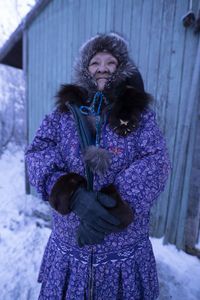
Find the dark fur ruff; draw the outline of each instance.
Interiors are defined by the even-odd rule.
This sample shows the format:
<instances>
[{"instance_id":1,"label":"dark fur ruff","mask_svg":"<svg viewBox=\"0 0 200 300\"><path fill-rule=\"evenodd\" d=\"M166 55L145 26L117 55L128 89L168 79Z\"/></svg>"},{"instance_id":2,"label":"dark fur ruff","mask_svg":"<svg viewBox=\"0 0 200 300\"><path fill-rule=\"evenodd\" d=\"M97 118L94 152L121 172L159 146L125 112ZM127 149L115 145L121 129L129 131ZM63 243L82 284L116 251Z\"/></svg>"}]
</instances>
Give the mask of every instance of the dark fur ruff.
<instances>
[{"instance_id":1,"label":"dark fur ruff","mask_svg":"<svg viewBox=\"0 0 200 300\"><path fill-rule=\"evenodd\" d=\"M87 91L83 88L77 85L73 84L62 84L57 94L56 95L56 104L57 108L59 108L61 112L68 111L67 104L77 104L78 106L83 105L87 102Z\"/></svg>"},{"instance_id":2,"label":"dark fur ruff","mask_svg":"<svg viewBox=\"0 0 200 300\"><path fill-rule=\"evenodd\" d=\"M140 91L129 85L125 85L119 92L119 94L112 95L113 100L109 114L108 121L112 129L118 134L122 136L126 136L130 133L135 129L136 129L139 123L141 114L144 109L147 108L151 100L150 96L146 93ZM76 103L78 106L88 104L87 91L80 87L76 85L68 84L70 85L66 85L62 85L57 95L57 100L56 104L58 109L62 112L68 111L67 104Z\"/></svg>"}]
</instances>

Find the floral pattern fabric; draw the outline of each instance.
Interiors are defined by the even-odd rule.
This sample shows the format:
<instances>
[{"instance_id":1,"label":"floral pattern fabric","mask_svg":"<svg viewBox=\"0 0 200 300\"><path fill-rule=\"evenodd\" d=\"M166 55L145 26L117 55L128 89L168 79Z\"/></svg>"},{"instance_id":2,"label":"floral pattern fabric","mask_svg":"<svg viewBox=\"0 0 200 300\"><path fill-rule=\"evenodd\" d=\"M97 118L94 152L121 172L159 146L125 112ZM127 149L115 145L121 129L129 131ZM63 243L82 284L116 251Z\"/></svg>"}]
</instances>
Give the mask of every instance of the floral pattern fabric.
<instances>
[{"instance_id":1,"label":"floral pattern fabric","mask_svg":"<svg viewBox=\"0 0 200 300\"><path fill-rule=\"evenodd\" d=\"M124 231L117 233L112 233L106 236L101 244L89 245L79 248L76 239L76 232L80 222L79 216L72 212L64 216L52 209L52 232L45 250L39 274L38 281L42 283L39 298L41 300L49 299L56 300L81 299L144 300L152 300L157 298L159 291L155 259L149 237L149 221L150 209L153 203L164 189L171 167L164 137L156 122L155 112L150 109L145 109L141 116L140 127L125 138L118 135L110 129L109 124L105 122L102 128L100 146L110 151L112 155L109 168L105 175L101 176L94 174L94 190L98 190L112 183L116 186L123 200L128 202L135 212L135 219ZM86 173L75 123L71 113L61 113L56 109L51 114L46 115L32 142L27 148L25 154L28 174L30 182L42 196L44 200L48 201L48 196L54 184L59 177L70 172L75 172L86 177Z\"/></svg>"}]
</instances>

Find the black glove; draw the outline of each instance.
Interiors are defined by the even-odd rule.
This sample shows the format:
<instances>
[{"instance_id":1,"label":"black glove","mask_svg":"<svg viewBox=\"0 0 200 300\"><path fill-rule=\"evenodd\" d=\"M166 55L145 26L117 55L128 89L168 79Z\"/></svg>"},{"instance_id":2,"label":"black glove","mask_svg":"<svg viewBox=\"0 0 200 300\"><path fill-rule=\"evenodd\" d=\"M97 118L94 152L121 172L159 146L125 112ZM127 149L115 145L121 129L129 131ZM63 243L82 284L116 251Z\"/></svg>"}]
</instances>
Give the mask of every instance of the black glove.
<instances>
[{"instance_id":1,"label":"black glove","mask_svg":"<svg viewBox=\"0 0 200 300\"><path fill-rule=\"evenodd\" d=\"M120 221L120 225L118 226L114 226L107 224L106 228L102 229L100 229L93 224L91 225L86 222L88 221L81 221L77 233L77 241L79 246L82 247L86 245L100 244L104 239L104 237L108 234L112 232L119 232L123 230L123 229L127 227L130 221L130 210L129 206L118 197L116 197L116 190L114 195L113 191L114 191L112 188L112 193L115 198L117 199L113 199L117 202L117 204L114 208L109 206L111 201L112 203L113 198L103 193L98 192L97 195L97 201L99 201L103 206L107 208L112 215L116 216ZM111 187L110 190L111 192Z\"/></svg>"},{"instance_id":2,"label":"black glove","mask_svg":"<svg viewBox=\"0 0 200 300\"><path fill-rule=\"evenodd\" d=\"M103 240L106 234L103 232L98 231L94 229L85 221L81 221L77 232L77 240L79 247L83 247L85 245L100 244Z\"/></svg>"},{"instance_id":3,"label":"black glove","mask_svg":"<svg viewBox=\"0 0 200 300\"><path fill-rule=\"evenodd\" d=\"M116 206L116 200L108 196L103 194L99 196L100 193L96 192L88 191L83 187L79 187L72 196L70 200L70 210L74 211L78 215L82 221L84 221L94 229L100 232L104 232L109 231L111 232L116 230L116 227L120 225L120 220L112 215L106 208L107 207L111 208Z\"/></svg>"}]
</instances>

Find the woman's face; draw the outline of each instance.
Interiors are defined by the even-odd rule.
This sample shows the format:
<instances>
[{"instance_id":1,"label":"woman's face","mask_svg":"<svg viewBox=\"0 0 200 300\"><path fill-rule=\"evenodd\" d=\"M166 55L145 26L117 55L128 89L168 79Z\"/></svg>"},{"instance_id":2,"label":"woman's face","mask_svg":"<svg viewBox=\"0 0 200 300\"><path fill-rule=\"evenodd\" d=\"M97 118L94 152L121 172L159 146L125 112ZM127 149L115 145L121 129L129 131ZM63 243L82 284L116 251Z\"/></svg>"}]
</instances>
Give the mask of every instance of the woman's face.
<instances>
[{"instance_id":1,"label":"woman's face","mask_svg":"<svg viewBox=\"0 0 200 300\"><path fill-rule=\"evenodd\" d=\"M88 68L90 74L95 78L96 82L97 82L98 90L103 90L106 83L106 82L113 72L114 73L116 70L118 65L118 61L117 60L114 56L109 53L103 52L98 52L98 53L94 55L90 61Z\"/></svg>"}]
</instances>

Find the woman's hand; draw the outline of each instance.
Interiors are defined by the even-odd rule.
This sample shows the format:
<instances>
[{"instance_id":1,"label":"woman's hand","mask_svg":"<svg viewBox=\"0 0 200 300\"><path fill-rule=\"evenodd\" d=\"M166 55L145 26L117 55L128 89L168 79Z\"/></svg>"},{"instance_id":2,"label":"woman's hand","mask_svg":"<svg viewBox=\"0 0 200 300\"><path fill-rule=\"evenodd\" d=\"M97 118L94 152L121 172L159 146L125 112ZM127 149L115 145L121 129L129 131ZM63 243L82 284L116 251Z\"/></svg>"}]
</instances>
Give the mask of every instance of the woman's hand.
<instances>
[{"instance_id":1,"label":"woman's hand","mask_svg":"<svg viewBox=\"0 0 200 300\"><path fill-rule=\"evenodd\" d=\"M84 221L94 229L100 232L109 232L116 231L121 223L119 219L111 214L107 209L108 207L113 209L116 205L116 200L106 195L97 192L87 191L84 187L79 187L72 196L70 200L70 210L74 211L78 215L82 221Z\"/></svg>"},{"instance_id":2,"label":"woman's hand","mask_svg":"<svg viewBox=\"0 0 200 300\"><path fill-rule=\"evenodd\" d=\"M79 246L82 247L85 245L101 244L105 237L107 235L113 232L117 233L124 230L130 223L133 219L133 214L132 210L127 203L121 200L114 199L104 193L98 192L96 200L108 211L120 221L120 225L114 226L108 223L104 224L104 226L96 226L95 222L89 223L86 219L81 221L77 233L77 241ZM113 206L113 199L115 202L115 206Z\"/></svg>"},{"instance_id":3,"label":"woman's hand","mask_svg":"<svg viewBox=\"0 0 200 300\"><path fill-rule=\"evenodd\" d=\"M83 247L85 245L101 244L103 240L106 235L103 231L98 231L93 228L85 221L81 221L77 232L77 236L76 236L79 247Z\"/></svg>"}]
</instances>

